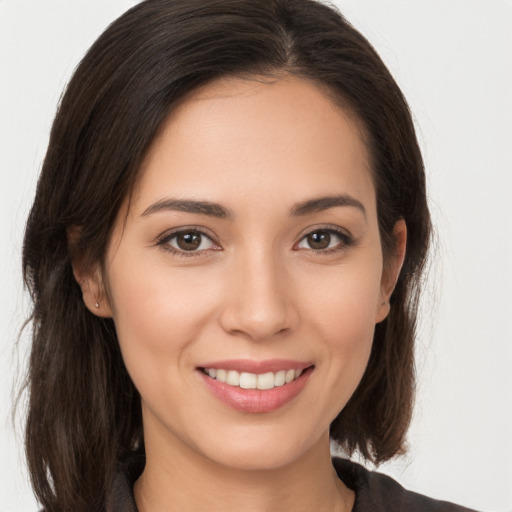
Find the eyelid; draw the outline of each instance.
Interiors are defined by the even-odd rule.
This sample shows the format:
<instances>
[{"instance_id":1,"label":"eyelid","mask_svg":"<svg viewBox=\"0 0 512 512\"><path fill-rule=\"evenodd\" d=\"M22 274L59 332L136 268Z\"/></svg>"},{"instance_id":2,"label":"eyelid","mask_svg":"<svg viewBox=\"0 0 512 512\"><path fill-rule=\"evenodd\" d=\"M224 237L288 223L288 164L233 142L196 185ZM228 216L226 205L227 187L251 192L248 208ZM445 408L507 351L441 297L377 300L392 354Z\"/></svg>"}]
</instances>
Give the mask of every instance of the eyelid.
<instances>
[{"instance_id":1,"label":"eyelid","mask_svg":"<svg viewBox=\"0 0 512 512\"><path fill-rule=\"evenodd\" d=\"M294 245L294 250L305 250L318 253L328 254L334 252L342 251L355 244L356 240L351 233L347 230L338 226L328 225L318 225L316 226L310 226L299 235L298 240ZM323 249L315 249L311 248L307 249L297 248L298 244L302 242L306 237L313 233L321 231L331 233L332 233L339 237L341 241L340 247L335 247Z\"/></svg>"},{"instance_id":2,"label":"eyelid","mask_svg":"<svg viewBox=\"0 0 512 512\"><path fill-rule=\"evenodd\" d=\"M349 237L350 238L354 238L349 230L340 226L331 224L314 224L316 225L311 225L304 229L300 232L297 238L299 240L303 239L306 236L314 232L319 231L327 231L334 232L343 236Z\"/></svg>"},{"instance_id":3,"label":"eyelid","mask_svg":"<svg viewBox=\"0 0 512 512\"><path fill-rule=\"evenodd\" d=\"M190 257L198 257L207 255L208 252L222 250L222 248L215 239L215 236L210 233L206 228L192 225L190 226L182 226L170 229L165 231L155 238L155 245L161 247L163 250L179 256ZM169 243L170 240L181 233L188 233L190 232L194 232L209 239L215 247L213 248L191 251L181 250L171 246Z\"/></svg>"}]
</instances>

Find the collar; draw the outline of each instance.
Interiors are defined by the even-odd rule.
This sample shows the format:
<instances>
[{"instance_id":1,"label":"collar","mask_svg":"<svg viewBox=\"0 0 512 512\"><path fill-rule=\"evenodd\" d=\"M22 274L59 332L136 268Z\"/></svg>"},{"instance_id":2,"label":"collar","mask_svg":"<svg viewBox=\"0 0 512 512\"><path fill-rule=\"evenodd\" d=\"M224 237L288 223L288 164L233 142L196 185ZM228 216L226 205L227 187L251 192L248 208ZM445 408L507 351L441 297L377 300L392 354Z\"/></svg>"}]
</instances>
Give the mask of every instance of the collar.
<instances>
[{"instance_id":1,"label":"collar","mask_svg":"<svg viewBox=\"0 0 512 512\"><path fill-rule=\"evenodd\" d=\"M422 495L405 490L401 485L389 476L376 472L369 471L364 467L349 460L340 458L333 458L332 461L339 478L351 489L355 491L356 498L352 512L434 512L438 511L447 512L476 512L450 503L433 500ZM133 453L120 466L115 478L109 497L107 511L112 512L138 512L135 503L133 492L133 485L144 469L145 457L143 453Z\"/></svg>"}]
</instances>

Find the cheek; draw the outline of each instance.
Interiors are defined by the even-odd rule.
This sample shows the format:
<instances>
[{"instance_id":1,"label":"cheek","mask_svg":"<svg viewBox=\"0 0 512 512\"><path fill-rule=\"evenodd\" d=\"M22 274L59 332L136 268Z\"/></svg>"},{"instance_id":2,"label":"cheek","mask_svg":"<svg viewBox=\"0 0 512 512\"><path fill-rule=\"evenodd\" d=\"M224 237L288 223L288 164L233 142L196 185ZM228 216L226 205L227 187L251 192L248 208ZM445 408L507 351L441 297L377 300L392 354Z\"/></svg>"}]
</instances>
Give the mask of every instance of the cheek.
<instances>
[{"instance_id":1,"label":"cheek","mask_svg":"<svg viewBox=\"0 0 512 512\"><path fill-rule=\"evenodd\" d=\"M317 323L319 332L321 332L326 348L329 352L328 371L334 386L339 385L350 395L356 388L365 370L371 350L375 326L374 319L375 312L374 308L368 305L368 296L359 289L359 293L352 293L324 305L322 316L320 317L321 323Z\"/></svg>"},{"instance_id":2,"label":"cheek","mask_svg":"<svg viewBox=\"0 0 512 512\"><path fill-rule=\"evenodd\" d=\"M375 316L380 294L380 268L378 258L376 265L348 265L324 276L317 274L309 277L308 290L308 304L307 308L310 312L309 324L312 333L316 333L323 355L321 372L326 376L324 396L329 397L324 406L328 408L328 416L332 420L346 404L358 385L365 371L371 351L375 326Z\"/></svg>"},{"instance_id":3,"label":"cheek","mask_svg":"<svg viewBox=\"0 0 512 512\"><path fill-rule=\"evenodd\" d=\"M375 316L379 303L381 274L381 259L379 253L373 254L363 260L340 265L337 269L328 268L309 273L304 280L301 294L307 303L304 309L311 312L311 320L318 319L317 325L319 329L325 331L325 336L330 340L339 339L341 343L343 340L356 342L367 339L369 334L372 334L375 326Z\"/></svg>"},{"instance_id":4,"label":"cheek","mask_svg":"<svg viewBox=\"0 0 512 512\"><path fill-rule=\"evenodd\" d=\"M134 381L143 380L163 367L161 361L173 361L173 364L186 364L183 350L203 327L215 307L215 294L209 291L200 275L195 275L191 280L191 273L171 271L164 265L155 264L155 260L145 263L143 258L139 258L136 265L132 264L134 258L128 250L123 254L119 254L109 270L109 284L114 321L122 353L127 367Z\"/></svg>"}]
</instances>

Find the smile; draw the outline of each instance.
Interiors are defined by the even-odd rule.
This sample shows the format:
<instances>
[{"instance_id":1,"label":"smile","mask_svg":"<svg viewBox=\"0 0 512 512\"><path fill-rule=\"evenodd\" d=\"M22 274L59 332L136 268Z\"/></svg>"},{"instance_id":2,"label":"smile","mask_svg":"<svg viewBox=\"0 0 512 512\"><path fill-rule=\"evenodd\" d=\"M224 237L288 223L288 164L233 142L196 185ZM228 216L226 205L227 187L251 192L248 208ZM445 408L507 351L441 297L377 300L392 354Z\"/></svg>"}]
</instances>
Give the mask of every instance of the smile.
<instances>
[{"instance_id":1,"label":"smile","mask_svg":"<svg viewBox=\"0 0 512 512\"><path fill-rule=\"evenodd\" d=\"M220 369L214 368L206 368L202 371L213 379L232 386L244 389L251 389L266 390L285 385L290 383L297 379L302 373L302 369L298 369L280 370L276 372L268 372L260 374L245 372L239 372L235 370Z\"/></svg>"},{"instance_id":2,"label":"smile","mask_svg":"<svg viewBox=\"0 0 512 512\"><path fill-rule=\"evenodd\" d=\"M294 361L277 360L257 362L245 360L232 360L223 362L209 363L197 368L198 374L209 391L222 403L230 408L247 413L268 413L278 409L293 401L301 392L307 384L314 369L314 364Z\"/></svg>"}]
</instances>

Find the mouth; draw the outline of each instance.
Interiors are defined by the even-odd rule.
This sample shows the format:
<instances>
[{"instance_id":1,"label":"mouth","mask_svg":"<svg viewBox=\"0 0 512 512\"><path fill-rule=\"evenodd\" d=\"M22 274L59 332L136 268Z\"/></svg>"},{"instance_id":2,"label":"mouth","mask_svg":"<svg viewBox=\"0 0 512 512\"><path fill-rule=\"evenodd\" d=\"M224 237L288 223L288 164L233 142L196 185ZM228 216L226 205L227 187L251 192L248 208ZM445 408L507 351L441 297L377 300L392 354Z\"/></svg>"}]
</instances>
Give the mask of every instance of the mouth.
<instances>
[{"instance_id":1,"label":"mouth","mask_svg":"<svg viewBox=\"0 0 512 512\"><path fill-rule=\"evenodd\" d=\"M266 390L271 389L289 384L299 378L303 371L302 369L298 369L280 370L276 372L268 372L259 374L247 372L241 372L234 370L229 370L221 368L202 368L203 373L213 379L234 387L239 387L243 389L251 389Z\"/></svg>"},{"instance_id":2,"label":"mouth","mask_svg":"<svg viewBox=\"0 0 512 512\"><path fill-rule=\"evenodd\" d=\"M225 405L243 412L256 413L272 412L290 402L302 391L314 369L313 364L288 361L281 362L277 361L258 363L246 361L229 361L205 365L198 368L200 377L214 396Z\"/></svg>"}]
</instances>

